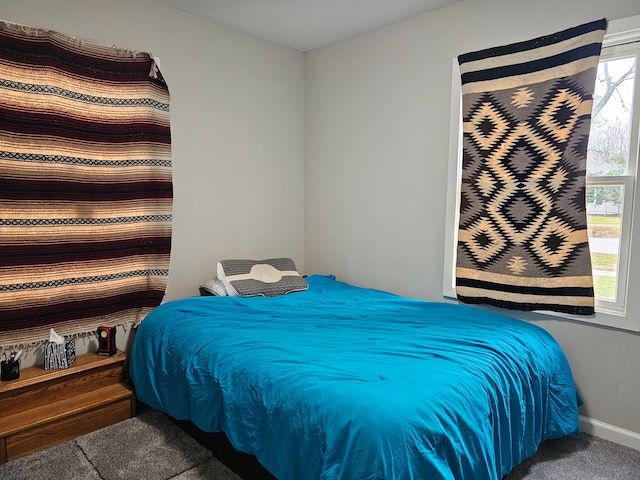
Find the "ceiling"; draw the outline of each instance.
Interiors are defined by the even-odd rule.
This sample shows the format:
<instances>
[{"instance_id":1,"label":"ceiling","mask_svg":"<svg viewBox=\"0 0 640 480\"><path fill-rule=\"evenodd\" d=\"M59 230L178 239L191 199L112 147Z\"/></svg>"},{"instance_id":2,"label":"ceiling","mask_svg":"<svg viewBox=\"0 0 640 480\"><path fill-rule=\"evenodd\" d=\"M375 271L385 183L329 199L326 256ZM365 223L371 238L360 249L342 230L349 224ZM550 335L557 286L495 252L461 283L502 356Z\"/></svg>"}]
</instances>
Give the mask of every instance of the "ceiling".
<instances>
[{"instance_id":1,"label":"ceiling","mask_svg":"<svg viewBox=\"0 0 640 480\"><path fill-rule=\"evenodd\" d=\"M375 28L390 24L462 0L157 0L159 2L247 33L305 52Z\"/></svg>"}]
</instances>

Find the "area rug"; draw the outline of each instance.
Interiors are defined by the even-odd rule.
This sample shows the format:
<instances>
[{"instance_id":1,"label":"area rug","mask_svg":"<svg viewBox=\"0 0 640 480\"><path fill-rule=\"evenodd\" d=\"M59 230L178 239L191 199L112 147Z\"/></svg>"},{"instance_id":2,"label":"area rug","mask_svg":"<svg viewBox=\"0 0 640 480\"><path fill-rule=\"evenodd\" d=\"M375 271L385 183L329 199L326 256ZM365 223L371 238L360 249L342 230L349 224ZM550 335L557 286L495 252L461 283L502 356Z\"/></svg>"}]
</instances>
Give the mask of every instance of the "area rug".
<instances>
[{"instance_id":1,"label":"area rug","mask_svg":"<svg viewBox=\"0 0 640 480\"><path fill-rule=\"evenodd\" d=\"M238 476L214 457L212 453L167 418L163 413L152 410L118 423L39 452L15 460L0 466L0 478L16 480L143 480L241 480Z\"/></svg>"},{"instance_id":2,"label":"area rug","mask_svg":"<svg viewBox=\"0 0 640 480\"><path fill-rule=\"evenodd\" d=\"M518 43L465 54L459 57L462 87L463 149L456 277L456 290L459 300L468 303L481 303L519 310L544 310L586 315L594 314L594 293L588 240L585 192L586 182L586 157L595 82L601 47L607 22L603 19L550 35Z\"/></svg>"}]
</instances>

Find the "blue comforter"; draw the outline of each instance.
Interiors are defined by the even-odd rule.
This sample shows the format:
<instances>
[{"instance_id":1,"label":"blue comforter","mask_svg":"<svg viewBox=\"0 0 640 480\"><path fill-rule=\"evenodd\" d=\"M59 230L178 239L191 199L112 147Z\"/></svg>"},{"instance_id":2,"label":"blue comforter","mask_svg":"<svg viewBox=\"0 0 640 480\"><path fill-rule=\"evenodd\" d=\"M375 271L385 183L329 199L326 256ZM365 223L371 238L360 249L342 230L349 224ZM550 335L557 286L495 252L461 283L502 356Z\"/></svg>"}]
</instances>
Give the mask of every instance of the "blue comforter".
<instances>
[{"instance_id":1,"label":"blue comforter","mask_svg":"<svg viewBox=\"0 0 640 480\"><path fill-rule=\"evenodd\" d=\"M139 400L178 419L191 421L204 431L224 432L237 450L252 454L280 480L334 479L430 479L500 479L524 459L534 454L542 440L579 433L576 393L569 365L558 344L546 331L532 324L466 306L409 299L378 291L351 286L328 276L310 276L308 290L276 298L198 297L166 303L149 314L137 329L130 357L130 371Z\"/></svg>"}]
</instances>

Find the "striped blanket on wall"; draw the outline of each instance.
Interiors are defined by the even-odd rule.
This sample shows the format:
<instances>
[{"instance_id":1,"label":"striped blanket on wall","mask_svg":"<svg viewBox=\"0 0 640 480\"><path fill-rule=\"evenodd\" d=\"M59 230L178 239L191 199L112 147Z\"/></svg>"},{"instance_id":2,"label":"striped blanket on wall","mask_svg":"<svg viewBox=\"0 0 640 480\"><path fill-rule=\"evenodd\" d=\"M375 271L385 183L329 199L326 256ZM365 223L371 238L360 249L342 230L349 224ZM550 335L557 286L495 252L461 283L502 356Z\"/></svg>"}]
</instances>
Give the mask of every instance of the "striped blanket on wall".
<instances>
[{"instance_id":1,"label":"striped blanket on wall","mask_svg":"<svg viewBox=\"0 0 640 480\"><path fill-rule=\"evenodd\" d=\"M64 337L94 332L99 325L116 326L135 323L162 301L166 286L171 242L172 210L172 176L168 89L151 55L108 47L50 31L0 22L0 347L37 344L48 339L50 327Z\"/></svg>"},{"instance_id":2,"label":"striped blanket on wall","mask_svg":"<svg viewBox=\"0 0 640 480\"><path fill-rule=\"evenodd\" d=\"M460 300L469 303L482 303L520 310L545 310L588 315L594 313L594 296L585 207L586 156L595 81L601 46L607 22L603 19L550 35L519 43L466 54L459 57L462 86L463 123L463 159L456 275L456 292Z\"/></svg>"}]
</instances>

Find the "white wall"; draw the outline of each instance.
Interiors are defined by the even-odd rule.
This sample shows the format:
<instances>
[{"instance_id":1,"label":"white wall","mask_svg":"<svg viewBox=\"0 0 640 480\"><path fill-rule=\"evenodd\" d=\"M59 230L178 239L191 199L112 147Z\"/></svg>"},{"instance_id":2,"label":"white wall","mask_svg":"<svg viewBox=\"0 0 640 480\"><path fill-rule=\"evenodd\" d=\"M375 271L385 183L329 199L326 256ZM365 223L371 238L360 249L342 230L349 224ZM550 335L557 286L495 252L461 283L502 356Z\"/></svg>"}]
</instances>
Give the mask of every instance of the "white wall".
<instances>
[{"instance_id":1,"label":"white wall","mask_svg":"<svg viewBox=\"0 0 640 480\"><path fill-rule=\"evenodd\" d=\"M536 0L468 0L310 52L306 56L305 231L305 271L333 273L343 280L419 298L441 300L447 188L452 60L461 53L532 38L603 17L613 19L640 14L639 0ZM581 415L637 433L631 435L640 449L640 335L560 320L546 320L538 322L556 337L569 357L580 394L585 398ZM636 257L632 269L640 268L640 260Z\"/></svg>"},{"instance_id":2,"label":"white wall","mask_svg":"<svg viewBox=\"0 0 640 480\"><path fill-rule=\"evenodd\" d=\"M198 295L198 285L215 274L216 262L222 258L265 258L275 256L291 256L300 269L304 268L303 224L304 57L301 53L192 16L150 0L0 0L0 19L54 30L109 45L149 52L161 60L161 70L170 89L174 196L173 237L167 299ZM118 348L126 349L129 333L119 330L117 338ZM78 339L78 349L82 352L96 347L89 339ZM32 352L22 365L39 362L38 352Z\"/></svg>"}]
</instances>

